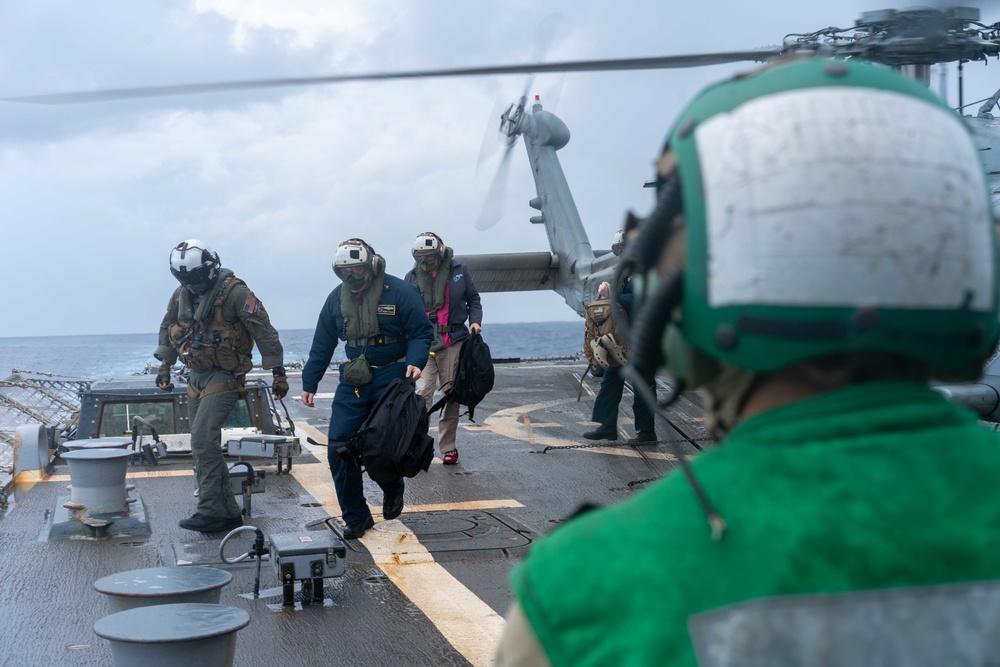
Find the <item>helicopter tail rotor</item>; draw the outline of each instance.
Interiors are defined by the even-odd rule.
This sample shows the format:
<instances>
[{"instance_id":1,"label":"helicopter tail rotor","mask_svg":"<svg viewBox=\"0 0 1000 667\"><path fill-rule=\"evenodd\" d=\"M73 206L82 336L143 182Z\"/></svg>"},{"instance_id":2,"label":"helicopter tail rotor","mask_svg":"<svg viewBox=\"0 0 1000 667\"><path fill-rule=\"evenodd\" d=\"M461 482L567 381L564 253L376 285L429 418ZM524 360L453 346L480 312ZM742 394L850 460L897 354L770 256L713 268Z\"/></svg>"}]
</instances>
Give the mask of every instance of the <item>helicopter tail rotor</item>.
<instances>
[{"instance_id":1,"label":"helicopter tail rotor","mask_svg":"<svg viewBox=\"0 0 1000 667\"><path fill-rule=\"evenodd\" d=\"M520 132L520 123L524 115L525 97L522 97L517 104L511 103L501 115L499 129L504 145L503 153L487 194L481 212L475 223L476 230L484 231L495 225L502 218L503 208L503 202L506 192L506 187L509 176L512 153Z\"/></svg>"},{"instance_id":2,"label":"helicopter tail rotor","mask_svg":"<svg viewBox=\"0 0 1000 667\"><path fill-rule=\"evenodd\" d=\"M512 152L519 136L529 94L534 81L534 74L529 74L517 102L510 103L500 115L500 122L497 130L504 145L504 151L486 196L483 207L475 224L476 229L484 231L494 226L502 218L503 208L503 201L509 176ZM556 13L546 16L537 27L532 56L535 61L542 61L551 46L561 21L561 15ZM477 174L490 151L486 150L487 140L485 136L477 164ZM493 120L500 104L494 106Z\"/></svg>"}]
</instances>

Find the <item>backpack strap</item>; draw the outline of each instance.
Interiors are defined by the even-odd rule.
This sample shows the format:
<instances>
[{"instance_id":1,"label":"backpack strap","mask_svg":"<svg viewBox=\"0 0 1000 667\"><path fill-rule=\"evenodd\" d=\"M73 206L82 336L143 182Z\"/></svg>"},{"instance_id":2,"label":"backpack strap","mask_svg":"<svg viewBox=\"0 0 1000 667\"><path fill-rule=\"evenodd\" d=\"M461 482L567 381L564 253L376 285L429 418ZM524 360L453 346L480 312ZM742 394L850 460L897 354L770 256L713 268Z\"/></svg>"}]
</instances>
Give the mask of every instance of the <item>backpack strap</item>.
<instances>
[{"instance_id":1,"label":"backpack strap","mask_svg":"<svg viewBox=\"0 0 1000 667\"><path fill-rule=\"evenodd\" d=\"M593 362L590 362L581 377L578 393L577 401L580 402L582 398L582 389L587 375L591 370L593 366Z\"/></svg>"},{"instance_id":2,"label":"backpack strap","mask_svg":"<svg viewBox=\"0 0 1000 667\"><path fill-rule=\"evenodd\" d=\"M432 415L439 410L443 409L447 404L453 400L453 387L447 385L454 385L453 381L441 386L443 391L444 387L448 386L448 389L444 391L444 394L441 399L434 403L428 410L428 416Z\"/></svg>"}]
</instances>

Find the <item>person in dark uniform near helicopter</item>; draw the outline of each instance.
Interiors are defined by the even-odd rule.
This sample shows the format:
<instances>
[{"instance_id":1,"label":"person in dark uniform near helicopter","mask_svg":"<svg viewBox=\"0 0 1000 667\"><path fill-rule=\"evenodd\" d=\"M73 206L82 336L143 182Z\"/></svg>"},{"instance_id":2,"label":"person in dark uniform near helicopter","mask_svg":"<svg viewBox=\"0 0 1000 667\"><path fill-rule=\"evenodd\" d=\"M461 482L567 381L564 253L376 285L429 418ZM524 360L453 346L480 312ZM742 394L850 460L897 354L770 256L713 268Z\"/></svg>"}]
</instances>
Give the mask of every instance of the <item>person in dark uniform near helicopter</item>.
<instances>
[{"instance_id":1,"label":"person in dark uniform near helicopter","mask_svg":"<svg viewBox=\"0 0 1000 667\"><path fill-rule=\"evenodd\" d=\"M436 388L447 389L454 379L463 343L471 334L480 334L483 313L480 296L467 266L453 259L453 249L446 246L438 235L432 232L425 232L416 237L412 250L415 265L405 276L405 280L419 289L428 317L435 329L435 337L428 362L417 385L417 393L425 399L429 411L433 403ZM451 400L444 407L438 426L438 445L444 465L458 464L458 451L455 443L459 416L459 404Z\"/></svg>"},{"instance_id":2,"label":"person in dark uniform near helicopter","mask_svg":"<svg viewBox=\"0 0 1000 667\"><path fill-rule=\"evenodd\" d=\"M281 400L289 390L283 363L283 352L278 333L272 325L261 301L232 271L221 266L218 255L200 240L188 240L177 245L170 253L170 271L181 284L171 296L159 329L158 346L153 355L162 362L156 378L157 386L165 390L173 389L169 371L178 358L191 369L187 390L192 454L196 468L198 500L195 514L179 522L182 528L204 533L225 531L242 525L241 511L235 500L221 446L221 429L244 390L246 373L252 368L251 353L255 342L261 354L263 367L272 369L274 399Z\"/></svg>"},{"instance_id":3,"label":"person in dark uniform near helicopter","mask_svg":"<svg viewBox=\"0 0 1000 667\"><path fill-rule=\"evenodd\" d=\"M340 366L328 434L328 458L345 526L344 538L357 539L375 524L364 496L362 475L359 467L339 454L346 442L361 426L389 384L395 379L405 377L417 382L427 361L434 334L418 291L402 280L386 273L384 260L364 240L355 238L343 242L337 248L333 264L333 271L343 282L330 293L320 313L308 360L302 374L302 401L308 407L314 407L315 394L340 340L344 341L348 362ZM382 518L390 520L400 516L404 503L404 480L400 478L394 482L380 485L383 492Z\"/></svg>"},{"instance_id":4,"label":"person in dark uniform near helicopter","mask_svg":"<svg viewBox=\"0 0 1000 667\"><path fill-rule=\"evenodd\" d=\"M997 228L980 154L960 116L920 84L881 66L816 58L773 64L706 89L680 114L657 163L657 204L626 250L635 277L643 280L632 333L632 362L639 368L664 366L681 384L702 390L708 427L722 445L697 455L686 474L673 472L621 504L581 514L540 541L510 577L516 598L495 665L821 665L837 667L871 664L928 667L955 662L984 666L996 662L995 611L1000 605L1000 435L978 424L975 412L950 403L930 386L933 381L975 382L1000 338ZM600 558L579 557L600 544Z\"/></svg>"},{"instance_id":5,"label":"person in dark uniform near helicopter","mask_svg":"<svg viewBox=\"0 0 1000 667\"><path fill-rule=\"evenodd\" d=\"M604 369L600 387L593 408L591 421L597 422L599 426L595 429L584 433L582 437L592 440L618 440L618 426L617 428L619 406L624 392L625 377L621 366ZM629 444L654 444L657 440L654 413L636 391L633 398L633 410L636 435L628 440ZM626 276L618 293L617 300L627 316L631 313L633 302L632 276ZM613 236L612 251L615 256L620 256L625 246L625 230L620 230ZM609 297L611 287L609 282L602 282L598 288L598 297L605 298ZM656 390L655 379L650 375L644 378L647 387L655 397Z\"/></svg>"}]
</instances>

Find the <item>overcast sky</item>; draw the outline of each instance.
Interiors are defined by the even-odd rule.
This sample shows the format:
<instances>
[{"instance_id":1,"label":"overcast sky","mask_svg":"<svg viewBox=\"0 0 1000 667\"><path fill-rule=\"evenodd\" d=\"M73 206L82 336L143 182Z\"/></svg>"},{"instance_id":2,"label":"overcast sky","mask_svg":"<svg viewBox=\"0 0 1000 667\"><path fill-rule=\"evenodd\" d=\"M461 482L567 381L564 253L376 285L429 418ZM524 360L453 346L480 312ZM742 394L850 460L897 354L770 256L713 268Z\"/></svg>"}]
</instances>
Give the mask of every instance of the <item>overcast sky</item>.
<instances>
[{"instance_id":1,"label":"overcast sky","mask_svg":"<svg viewBox=\"0 0 1000 667\"><path fill-rule=\"evenodd\" d=\"M519 96L525 76L370 83L48 107L0 102L0 223L4 238L0 337L154 332L176 283L168 271L169 250L181 240L198 237L210 245L264 302L277 328L311 328L327 294L337 283L330 266L337 242L361 235L386 257L390 273L402 276L412 265L408 247L419 231L437 231L458 254L547 250L544 229L528 223L534 188L522 145L515 151L503 220L485 233L474 229L493 165L476 174L477 159L495 104ZM881 3L776 1L676 3L660 0L572 1L372 0L341 2L334 0L133 0L0 2L0 96L190 82L529 62L537 24L554 11L563 17L547 60L631 57L733 50L778 45L787 33L851 26L862 10L881 8ZM705 86L751 64L656 72L549 75L536 78L530 91L567 123L573 138L559 155L593 246L606 248L629 207L643 214L651 207L651 191L643 189L668 128L684 103ZM485 328L489 323L577 319L553 292L518 295L484 294ZM1000 68L968 64L965 102L988 96L1000 85ZM956 105L954 66L947 71L950 102ZM985 23L1000 19L996 8L984 10ZM933 89L941 87L935 67Z\"/></svg>"}]
</instances>

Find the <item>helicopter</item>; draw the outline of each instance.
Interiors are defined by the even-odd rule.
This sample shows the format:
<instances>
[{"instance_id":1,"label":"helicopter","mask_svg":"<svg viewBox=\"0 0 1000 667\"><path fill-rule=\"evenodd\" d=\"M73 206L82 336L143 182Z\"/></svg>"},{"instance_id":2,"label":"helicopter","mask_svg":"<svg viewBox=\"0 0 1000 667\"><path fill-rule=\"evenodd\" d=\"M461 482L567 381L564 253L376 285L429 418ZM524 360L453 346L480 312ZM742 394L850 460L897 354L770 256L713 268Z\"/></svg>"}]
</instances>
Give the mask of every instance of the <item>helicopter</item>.
<instances>
[{"instance_id":1,"label":"helicopter","mask_svg":"<svg viewBox=\"0 0 1000 667\"><path fill-rule=\"evenodd\" d=\"M787 35L780 46L725 52L640 58L550 62L441 69L383 72L174 85L7 97L2 101L53 105L243 90L357 82L520 74L531 76L549 73L676 69L737 62L760 63L802 55L867 60L897 69L929 86L931 65L957 61L959 76L959 112L966 106L963 96L963 65L1000 56L1000 23L984 24L976 7L922 8L864 11L850 28L829 27L813 32ZM536 97L530 104L526 92L500 115L499 135L506 148L493 186L505 182L510 154L520 139L524 143L535 184L535 193L528 205L537 211L528 221L545 228L549 252L462 255L460 259L470 266L481 292L556 291L573 311L583 316L586 303L596 298L597 286L610 279L617 261L608 250L593 250L556 153L571 139L568 126ZM972 116L965 117L975 136L989 174L995 208L1000 208L1000 123L991 114L1000 96L999 91ZM485 212L475 226L485 230L500 217L495 215L487 222Z\"/></svg>"},{"instance_id":2,"label":"helicopter","mask_svg":"<svg viewBox=\"0 0 1000 667\"><path fill-rule=\"evenodd\" d=\"M930 86L930 67L942 63L958 63L958 113L975 104L983 103L975 116L962 114L974 134L987 169L995 211L1000 207L1000 122L992 116L1000 91L986 99L968 103L964 99L964 68L967 63L982 62L1000 56L1000 23L982 23L979 8L958 6L864 11L849 28L828 27L813 32L788 34L779 46L724 52L617 59L582 60L363 73L173 85L6 97L1 101L49 105L72 104L165 96L371 81L560 73L679 69L731 63L759 64L799 56L865 60L895 69ZM598 285L611 278L616 261L609 250L594 249L584 227L556 152L569 144L569 127L536 98L532 104L524 93L500 115L499 133L505 149L501 170L510 165L509 157L519 141L525 146L535 184L535 193L528 205L537 211L528 220L544 227L550 248L545 252L463 255L482 292L498 292L551 290L559 294L571 309L582 316L586 303L595 298ZM966 403L991 420L1000 421L1000 362L994 355L984 381L979 386L950 389L953 399ZM489 227L489 220L478 226Z\"/></svg>"}]
</instances>

